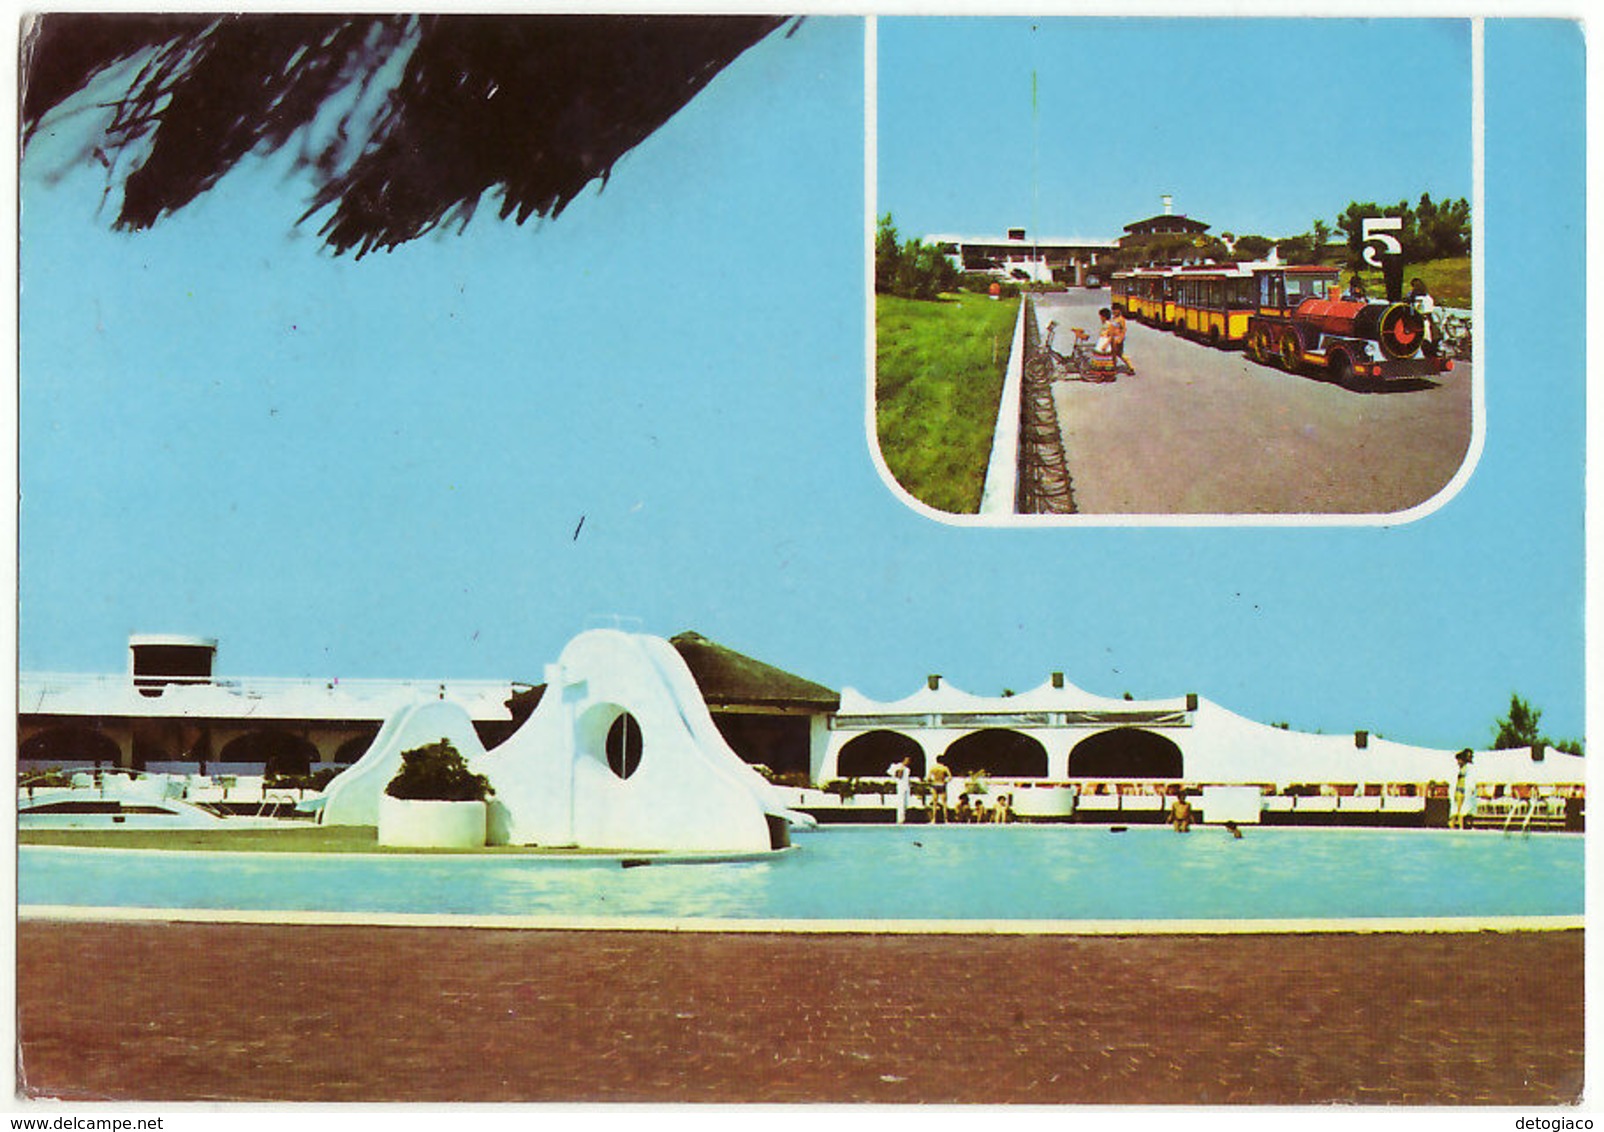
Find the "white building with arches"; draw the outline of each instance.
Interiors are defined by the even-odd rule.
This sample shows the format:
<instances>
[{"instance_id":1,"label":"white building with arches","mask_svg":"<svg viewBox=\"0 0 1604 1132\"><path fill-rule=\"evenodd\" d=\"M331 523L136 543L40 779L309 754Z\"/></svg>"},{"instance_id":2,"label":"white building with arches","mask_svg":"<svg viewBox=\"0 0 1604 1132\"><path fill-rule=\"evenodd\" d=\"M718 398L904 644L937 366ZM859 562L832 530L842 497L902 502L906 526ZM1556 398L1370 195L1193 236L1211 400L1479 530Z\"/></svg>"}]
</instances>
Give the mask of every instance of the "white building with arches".
<instances>
[{"instance_id":1,"label":"white building with arches","mask_svg":"<svg viewBox=\"0 0 1604 1132\"><path fill-rule=\"evenodd\" d=\"M1182 789L1215 794L1218 813L1227 788L1241 788L1264 800L1263 813L1297 813L1299 821L1326 813L1334 819L1425 813L1428 798L1448 799L1458 787L1487 813L1508 807L1501 799L1549 798L1557 820L1568 798L1580 799L1586 779L1584 758L1540 746L1495 750L1439 750L1390 741L1366 730L1334 735L1301 732L1248 719L1195 693L1152 701L1115 699L1086 692L1055 673L1043 685L1018 694L990 697L967 693L932 675L923 688L900 700L878 701L843 688L840 708L829 720L828 740L815 777L818 783L885 778L890 767L906 758L915 778L930 778L938 763L950 773L949 795L964 793L978 776L988 782L988 793L1010 792L1017 813L1028 816L1157 812L1164 797Z\"/></svg>"}]
</instances>

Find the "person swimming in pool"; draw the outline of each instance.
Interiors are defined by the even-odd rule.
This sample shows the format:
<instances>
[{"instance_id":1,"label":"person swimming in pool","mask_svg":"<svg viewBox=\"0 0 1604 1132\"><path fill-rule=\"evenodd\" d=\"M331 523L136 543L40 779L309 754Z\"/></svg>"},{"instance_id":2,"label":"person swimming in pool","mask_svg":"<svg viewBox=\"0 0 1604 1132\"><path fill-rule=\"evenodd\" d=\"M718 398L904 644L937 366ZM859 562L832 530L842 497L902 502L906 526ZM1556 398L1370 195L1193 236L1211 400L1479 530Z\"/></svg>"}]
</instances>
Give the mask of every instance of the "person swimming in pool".
<instances>
[{"instance_id":1,"label":"person swimming in pool","mask_svg":"<svg viewBox=\"0 0 1604 1132\"><path fill-rule=\"evenodd\" d=\"M1170 823L1177 833L1189 832L1193 816L1192 807L1183 791L1177 794L1170 808Z\"/></svg>"}]
</instances>

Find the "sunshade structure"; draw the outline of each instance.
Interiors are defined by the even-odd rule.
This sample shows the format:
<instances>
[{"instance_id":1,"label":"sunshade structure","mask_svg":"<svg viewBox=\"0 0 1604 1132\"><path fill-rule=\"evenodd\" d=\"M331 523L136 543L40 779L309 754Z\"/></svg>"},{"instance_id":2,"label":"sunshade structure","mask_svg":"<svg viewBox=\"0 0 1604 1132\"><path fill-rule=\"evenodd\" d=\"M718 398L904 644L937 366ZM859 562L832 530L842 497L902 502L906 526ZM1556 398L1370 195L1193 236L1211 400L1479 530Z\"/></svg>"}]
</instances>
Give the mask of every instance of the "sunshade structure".
<instances>
[{"instance_id":1,"label":"sunshade structure","mask_svg":"<svg viewBox=\"0 0 1604 1132\"><path fill-rule=\"evenodd\" d=\"M877 701L844 688L818 775L819 779L884 774L891 763L908 756L918 772L941 762L955 772L1052 779L1158 779L1197 783L1274 785L1454 782L1458 771L1456 752L1401 744L1364 731L1334 735L1299 732L1251 720L1196 694L1156 700L1130 701L1093 695L1055 675L1045 684L1014 696L988 697L968 693L932 676L923 688L897 701ZM1586 781L1583 757L1537 748L1472 751L1471 783L1580 784Z\"/></svg>"}]
</instances>

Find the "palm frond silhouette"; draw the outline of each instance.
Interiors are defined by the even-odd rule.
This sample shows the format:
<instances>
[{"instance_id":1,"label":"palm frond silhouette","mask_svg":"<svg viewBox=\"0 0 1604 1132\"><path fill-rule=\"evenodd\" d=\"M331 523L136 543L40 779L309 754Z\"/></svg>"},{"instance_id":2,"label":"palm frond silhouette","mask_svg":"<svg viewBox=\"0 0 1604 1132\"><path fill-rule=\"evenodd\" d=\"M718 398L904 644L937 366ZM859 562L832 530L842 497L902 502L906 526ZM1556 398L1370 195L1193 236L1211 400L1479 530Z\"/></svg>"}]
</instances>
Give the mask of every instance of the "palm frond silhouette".
<instances>
[{"instance_id":1,"label":"palm frond silhouette","mask_svg":"<svg viewBox=\"0 0 1604 1132\"><path fill-rule=\"evenodd\" d=\"M487 195L498 196L502 218L556 217L592 181L606 182L620 158L658 129L742 52L787 22L788 17L748 16L140 15L66 13L32 17L23 31L21 110L25 145L69 97L109 84L109 120L93 151L122 195L115 224L122 229L145 229L210 189L244 157L294 146L295 161L312 175L312 195L301 221L326 212L319 233L335 253L391 249L449 221L466 223Z\"/></svg>"}]
</instances>

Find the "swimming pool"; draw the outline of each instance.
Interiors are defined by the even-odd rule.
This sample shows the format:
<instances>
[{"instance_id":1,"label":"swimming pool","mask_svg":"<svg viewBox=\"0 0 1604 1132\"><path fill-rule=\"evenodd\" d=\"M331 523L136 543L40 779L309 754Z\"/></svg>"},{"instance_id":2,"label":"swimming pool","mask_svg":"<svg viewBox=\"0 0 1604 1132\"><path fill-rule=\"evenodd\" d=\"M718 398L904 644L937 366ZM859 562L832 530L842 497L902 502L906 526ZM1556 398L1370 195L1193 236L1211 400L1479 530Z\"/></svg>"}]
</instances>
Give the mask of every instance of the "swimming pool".
<instances>
[{"instance_id":1,"label":"swimming pool","mask_svg":"<svg viewBox=\"0 0 1604 1132\"><path fill-rule=\"evenodd\" d=\"M884 826L824 829L797 834L793 850L756 859L693 862L632 857L427 856L181 852L21 846L18 865L19 905L120 908L583 918L989 921L1325 919L1581 916L1583 905L1583 837L1559 834L1527 836L1451 831L1249 829L1241 840L1208 826L1182 836L1159 826L1118 831L1092 826Z\"/></svg>"}]
</instances>

